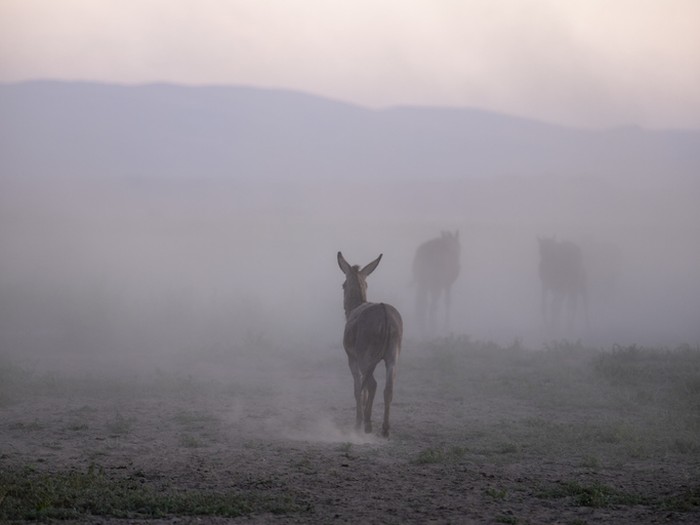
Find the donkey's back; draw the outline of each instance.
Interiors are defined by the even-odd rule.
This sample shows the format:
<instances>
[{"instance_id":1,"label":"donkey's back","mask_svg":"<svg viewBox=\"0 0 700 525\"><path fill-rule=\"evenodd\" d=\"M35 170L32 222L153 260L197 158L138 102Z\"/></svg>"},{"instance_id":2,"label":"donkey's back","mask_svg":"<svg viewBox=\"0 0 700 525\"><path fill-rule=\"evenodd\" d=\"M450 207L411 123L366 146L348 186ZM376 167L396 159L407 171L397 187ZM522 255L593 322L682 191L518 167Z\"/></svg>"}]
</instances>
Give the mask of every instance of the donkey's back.
<instances>
[{"instance_id":1,"label":"donkey's back","mask_svg":"<svg viewBox=\"0 0 700 525\"><path fill-rule=\"evenodd\" d=\"M380 361L393 362L397 360L400 350L403 331L403 324L401 316L397 309L391 305L384 303L368 303L361 305L352 310L347 320L345 328L343 342L345 350L349 358L359 360L365 370L373 369Z\"/></svg>"}]
</instances>

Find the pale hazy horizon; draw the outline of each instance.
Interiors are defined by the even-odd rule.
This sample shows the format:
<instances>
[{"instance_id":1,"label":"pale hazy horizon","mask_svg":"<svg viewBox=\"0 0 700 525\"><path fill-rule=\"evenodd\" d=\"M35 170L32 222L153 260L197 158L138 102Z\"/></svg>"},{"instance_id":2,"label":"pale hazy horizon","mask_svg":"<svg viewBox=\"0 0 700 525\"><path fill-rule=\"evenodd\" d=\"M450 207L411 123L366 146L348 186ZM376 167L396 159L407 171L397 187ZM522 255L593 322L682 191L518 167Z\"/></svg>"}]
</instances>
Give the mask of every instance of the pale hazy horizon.
<instances>
[{"instance_id":1,"label":"pale hazy horizon","mask_svg":"<svg viewBox=\"0 0 700 525\"><path fill-rule=\"evenodd\" d=\"M4 0L0 5L0 83L42 79L91 81L127 84L163 82L191 85L240 85L296 90L370 107L405 105L470 107L568 125L602 127L633 125L652 128L700 128L700 59L700 4L691 0L653 1L502 1L437 2L420 1L350 2L307 0L303 2L199 1L168 2L161 0L134 2L66 0L56 4L33 0Z\"/></svg>"}]
</instances>

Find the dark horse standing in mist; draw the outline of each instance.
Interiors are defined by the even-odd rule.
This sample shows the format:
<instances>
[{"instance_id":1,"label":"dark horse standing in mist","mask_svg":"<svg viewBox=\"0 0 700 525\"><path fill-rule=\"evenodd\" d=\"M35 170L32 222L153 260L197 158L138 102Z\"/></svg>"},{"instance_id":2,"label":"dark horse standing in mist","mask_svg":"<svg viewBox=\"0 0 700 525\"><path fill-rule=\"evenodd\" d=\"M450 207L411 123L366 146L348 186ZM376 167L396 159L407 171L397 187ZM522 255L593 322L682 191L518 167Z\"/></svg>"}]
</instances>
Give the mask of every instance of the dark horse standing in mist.
<instances>
[{"instance_id":1,"label":"dark horse standing in mist","mask_svg":"<svg viewBox=\"0 0 700 525\"><path fill-rule=\"evenodd\" d=\"M389 416L398 359L401 347L403 328L401 315L393 306L383 303L371 303L366 300L366 278L375 270L381 259L382 255L361 269L358 265L351 266L339 251L337 256L338 263L346 278L343 285L344 293L344 307L346 319L343 342L354 381L354 393L356 401L356 429L359 429L363 421L365 432L370 433L372 429L371 418L372 407L377 385L373 374L378 363L384 359L386 370L386 382L384 392L384 417L382 429L382 436L389 436Z\"/></svg>"},{"instance_id":2,"label":"dark horse standing in mist","mask_svg":"<svg viewBox=\"0 0 700 525\"><path fill-rule=\"evenodd\" d=\"M437 322L438 301L442 295L444 299L444 324L445 328L449 327L451 299L451 288L460 273L460 254L459 231L454 233L443 231L440 237L426 241L417 248L413 263L413 281L416 286L416 313L419 331L435 332Z\"/></svg>"},{"instance_id":3,"label":"dark horse standing in mist","mask_svg":"<svg viewBox=\"0 0 700 525\"><path fill-rule=\"evenodd\" d=\"M582 252L577 245L569 241L558 241L553 238L538 238L540 257L539 272L542 288L541 307L543 319L546 327L555 331L559 329L562 308L565 301L567 312L567 328L569 332L573 331L577 310L578 297L582 299L586 326L589 326L586 273L584 268Z\"/></svg>"}]
</instances>

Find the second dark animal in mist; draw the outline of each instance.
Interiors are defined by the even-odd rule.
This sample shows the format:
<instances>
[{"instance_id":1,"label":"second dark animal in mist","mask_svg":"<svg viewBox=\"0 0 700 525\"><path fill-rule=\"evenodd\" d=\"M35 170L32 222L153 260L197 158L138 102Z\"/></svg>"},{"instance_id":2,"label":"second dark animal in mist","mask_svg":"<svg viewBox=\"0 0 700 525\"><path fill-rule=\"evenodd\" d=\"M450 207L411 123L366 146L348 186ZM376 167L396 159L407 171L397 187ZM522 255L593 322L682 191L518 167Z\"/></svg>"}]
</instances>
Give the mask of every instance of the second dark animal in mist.
<instances>
[{"instance_id":1,"label":"second dark animal in mist","mask_svg":"<svg viewBox=\"0 0 700 525\"><path fill-rule=\"evenodd\" d=\"M540 256L539 273L542 288L541 305L543 320L547 329L556 333L560 327L562 311L566 305L566 331L572 333L577 315L579 297L582 301L584 318L587 328L589 324L588 306L587 279L581 249L571 241L558 241L553 238L538 238Z\"/></svg>"},{"instance_id":2,"label":"second dark animal in mist","mask_svg":"<svg viewBox=\"0 0 700 525\"><path fill-rule=\"evenodd\" d=\"M460 251L459 232L443 231L439 237L428 240L417 248L413 263L413 281L416 287L416 318L418 331L425 334L433 334L438 328L438 316L439 302L442 297L444 303L442 324L446 330L450 323L451 289L460 272Z\"/></svg>"}]
</instances>

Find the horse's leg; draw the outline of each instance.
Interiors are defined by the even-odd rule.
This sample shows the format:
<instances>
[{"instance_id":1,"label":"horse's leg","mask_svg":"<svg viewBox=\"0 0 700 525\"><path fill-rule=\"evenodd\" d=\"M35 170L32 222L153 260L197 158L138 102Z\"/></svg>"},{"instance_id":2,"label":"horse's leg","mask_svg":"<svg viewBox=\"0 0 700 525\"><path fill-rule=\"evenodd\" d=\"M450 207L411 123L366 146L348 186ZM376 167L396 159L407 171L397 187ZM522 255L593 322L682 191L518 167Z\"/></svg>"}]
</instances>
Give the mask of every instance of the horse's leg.
<instances>
[{"instance_id":1,"label":"horse's leg","mask_svg":"<svg viewBox=\"0 0 700 525\"><path fill-rule=\"evenodd\" d=\"M367 396L365 399L364 418L364 423L365 433L372 433L372 424L371 420L372 414L372 406L377 386L377 382L373 375L373 371L371 370L366 373L368 374L365 379L365 385Z\"/></svg>"},{"instance_id":2,"label":"horse's leg","mask_svg":"<svg viewBox=\"0 0 700 525\"><path fill-rule=\"evenodd\" d=\"M428 329L431 336L436 332L437 318L437 306L439 298L440 293L440 289L431 289L429 293Z\"/></svg>"},{"instance_id":3,"label":"horse's leg","mask_svg":"<svg viewBox=\"0 0 700 525\"><path fill-rule=\"evenodd\" d=\"M416 293L416 313L417 327L420 332L423 333L426 327L426 311L428 299L426 287L422 284L418 282Z\"/></svg>"},{"instance_id":4,"label":"horse's leg","mask_svg":"<svg viewBox=\"0 0 700 525\"><path fill-rule=\"evenodd\" d=\"M585 329L590 331L590 322L588 304L588 300L587 291L584 286L581 292L582 298L582 304L584 312Z\"/></svg>"},{"instance_id":5,"label":"horse's leg","mask_svg":"<svg viewBox=\"0 0 700 525\"><path fill-rule=\"evenodd\" d=\"M574 330L575 326L575 322L577 311L577 292L569 292L567 298L567 311L568 319L567 317L568 329L569 335L573 335Z\"/></svg>"},{"instance_id":6,"label":"horse's leg","mask_svg":"<svg viewBox=\"0 0 700 525\"><path fill-rule=\"evenodd\" d=\"M363 418L363 404L361 387L362 385L362 379L360 371L359 364L356 359L354 359L348 356L348 363L353 377L354 387L354 394L356 402L356 430L359 430L361 426Z\"/></svg>"},{"instance_id":7,"label":"horse's leg","mask_svg":"<svg viewBox=\"0 0 700 525\"><path fill-rule=\"evenodd\" d=\"M450 319L451 297L451 287L447 286L445 289L444 305L445 307L445 318L444 316L445 324L445 329L449 331L450 323Z\"/></svg>"},{"instance_id":8,"label":"horse's leg","mask_svg":"<svg viewBox=\"0 0 700 525\"><path fill-rule=\"evenodd\" d=\"M560 324L561 313L564 297L562 293L558 291L554 291L552 295L552 299L551 303L552 309L552 329L557 333L559 332Z\"/></svg>"},{"instance_id":9,"label":"horse's leg","mask_svg":"<svg viewBox=\"0 0 700 525\"><path fill-rule=\"evenodd\" d=\"M395 361L387 361L386 366L386 382L384 392L384 417L382 429L382 434L385 438L389 436L390 424L389 426L390 407L393 397L393 388L396 374Z\"/></svg>"}]
</instances>

